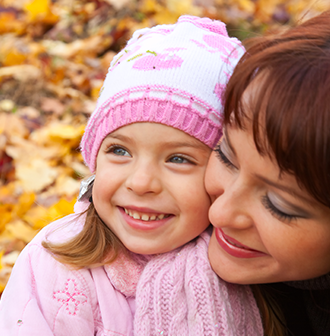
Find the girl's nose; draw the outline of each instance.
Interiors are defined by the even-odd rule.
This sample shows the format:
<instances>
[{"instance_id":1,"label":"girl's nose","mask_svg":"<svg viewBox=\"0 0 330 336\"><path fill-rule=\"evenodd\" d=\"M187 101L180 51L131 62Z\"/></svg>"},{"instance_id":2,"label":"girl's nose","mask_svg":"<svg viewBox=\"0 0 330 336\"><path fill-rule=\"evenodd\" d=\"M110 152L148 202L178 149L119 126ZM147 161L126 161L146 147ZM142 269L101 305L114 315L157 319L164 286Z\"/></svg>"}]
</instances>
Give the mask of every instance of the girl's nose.
<instances>
[{"instance_id":1,"label":"girl's nose","mask_svg":"<svg viewBox=\"0 0 330 336\"><path fill-rule=\"evenodd\" d=\"M212 225L219 228L226 227L230 227L234 229L247 229L253 225L253 221L250 210L251 210L249 203L249 189L242 184L239 178L238 179L229 183L222 187L221 192L210 207L209 214L209 218Z\"/></svg>"},{"instance_id":2,"label":"girl's nose","mask_svg":"<svg viewBox=\"0 0 330 336\"><path fill-rule=\"evenodd\" d=\"M130 173L126 180L126 185L127 189L131 191L140 196L147 194L157 194L161 192L162 188L162 183L161 178L162 180L161 172L154 167L144 165L142 166L135 166Z\"/></svg>"}]
</instances>

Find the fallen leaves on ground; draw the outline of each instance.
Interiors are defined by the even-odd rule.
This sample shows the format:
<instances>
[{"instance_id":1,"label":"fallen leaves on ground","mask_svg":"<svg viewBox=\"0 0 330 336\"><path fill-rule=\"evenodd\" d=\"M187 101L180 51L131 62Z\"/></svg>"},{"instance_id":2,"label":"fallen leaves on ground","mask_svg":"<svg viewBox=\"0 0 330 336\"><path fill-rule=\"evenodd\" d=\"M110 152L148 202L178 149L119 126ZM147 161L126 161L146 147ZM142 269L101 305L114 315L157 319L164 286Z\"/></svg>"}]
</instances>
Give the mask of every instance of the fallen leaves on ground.
<instances>
[{"instance_id":1,"label":"fallen leaves on ground","mask_svg":"<svg viewBox=\"0 0 330 336\"><path fill-rule=\"evenodd\" d=\"M136 29L161 24L174 23L181 14L188 14L219 19L226 23L230 34L242 39L253 34L263 34L271 30L279 30L293 22L309 18L329 8L328 0L197 0L91 0L0 0L0 215L0 294L4 288L14 264L20 252L39 230L52 221L72 212L79 189L80 180L89 174L79 151L79 144L88 118L94 107L110 62Z\"/></svg>"}]
</instances>

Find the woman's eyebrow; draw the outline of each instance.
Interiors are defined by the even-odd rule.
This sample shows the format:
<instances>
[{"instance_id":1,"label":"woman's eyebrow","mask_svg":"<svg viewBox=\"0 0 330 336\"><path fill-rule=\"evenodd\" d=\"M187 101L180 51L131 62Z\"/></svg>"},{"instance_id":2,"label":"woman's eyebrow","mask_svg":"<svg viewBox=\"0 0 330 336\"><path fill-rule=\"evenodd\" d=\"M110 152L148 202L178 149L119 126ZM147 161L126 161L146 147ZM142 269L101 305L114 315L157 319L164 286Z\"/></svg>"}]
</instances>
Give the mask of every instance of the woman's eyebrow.
<instances>
[{"instance_id":1,"label":"woman's eyebrow","mask_svg":"<svg viewBox=\"0 0 330 336\"><path fill-rule=\"evenodd\" d=\"M307 197L300 193L295 190L295 189L285 185L272 181L269 179L256 173L255 172L254 176L265 183L275 188L283 191L286 192L291 195L304 201L309 204L311 204L312 201L311 198Z\"/></svg>"}]
</instances>

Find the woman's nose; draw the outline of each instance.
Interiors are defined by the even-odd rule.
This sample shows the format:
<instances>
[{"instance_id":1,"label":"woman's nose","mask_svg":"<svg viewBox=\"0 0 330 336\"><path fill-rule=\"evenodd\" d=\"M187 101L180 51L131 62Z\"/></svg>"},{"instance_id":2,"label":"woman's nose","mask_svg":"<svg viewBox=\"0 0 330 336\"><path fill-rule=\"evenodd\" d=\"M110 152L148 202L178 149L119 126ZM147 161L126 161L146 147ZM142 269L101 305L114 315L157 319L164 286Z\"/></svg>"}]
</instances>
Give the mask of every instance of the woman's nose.
<instances>
[{"instance_id":1,"label":"woman's nose","mask_svg":"<svg viewBox=\"0 0 330 336\"><path fill-rule=\"evenodd\" d=\"M249 188L243 184L239 177L238 179L225 184L222 188L218 196L213 202L209 210L209 219L213 226L221 228L224 227L229 227L239 229L246 229L253 225L252 217L250 212L249 195Z\"/></svg>"},{"instance_id":2,"label":"woman's nose","mask_svg":"<svg viewBox=\"0 0 330 336\"><path fill-rule=\"evenodd\" d=\"M162 188L162 175L160 171L154 166L150 165L142 165L136 165L133 167L126 180L126 188L138 195L151 194L157 194L161 192Z\"/></svg>"}]
</instances>

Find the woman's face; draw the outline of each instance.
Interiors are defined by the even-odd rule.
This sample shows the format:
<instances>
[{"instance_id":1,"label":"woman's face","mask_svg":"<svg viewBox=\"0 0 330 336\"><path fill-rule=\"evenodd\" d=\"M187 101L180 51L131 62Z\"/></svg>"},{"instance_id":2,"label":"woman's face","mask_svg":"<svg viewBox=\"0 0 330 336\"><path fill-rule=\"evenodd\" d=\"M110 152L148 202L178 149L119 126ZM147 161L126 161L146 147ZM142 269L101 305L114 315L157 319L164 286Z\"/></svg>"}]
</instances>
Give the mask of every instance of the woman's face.
<instances>
[{"instance_id":1,"label":"woman's face","mask_svg":"<svg viewBox=\"0 0 330 336\"><path fill-rule=\"evenodd\" d=\"M242 130L234 125L228 125L222 140L216 150L211 155L206 174L206 188L213 203L209 211L209 217L214 228L209 247L209 257L212 267L220 277L229 282L244 284L265 283L308 279L320 276L330 271L330 209L319 203L304 190L299 187L294 176L280 172L277 164L266 155L262 157L256 149L251 130Z\"/></svg>"}]
</instances>

